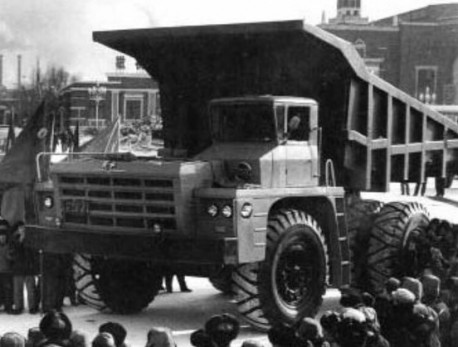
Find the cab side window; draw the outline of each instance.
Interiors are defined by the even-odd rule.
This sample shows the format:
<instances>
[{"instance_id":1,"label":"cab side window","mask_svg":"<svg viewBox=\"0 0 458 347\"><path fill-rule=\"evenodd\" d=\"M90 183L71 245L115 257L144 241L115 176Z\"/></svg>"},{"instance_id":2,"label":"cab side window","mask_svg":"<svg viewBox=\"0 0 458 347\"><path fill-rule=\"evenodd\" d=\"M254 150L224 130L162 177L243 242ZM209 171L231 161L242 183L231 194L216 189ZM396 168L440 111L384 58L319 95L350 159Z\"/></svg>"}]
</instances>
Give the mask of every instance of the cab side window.
<instances>
[{"instance_id":1,"label":"cab side window","mask_svg":"<svg viewBox=\"0 0 458 347\"><path fill-rule=\"evenodd\" d=\"M293 141L308 141L310 132L310 108L306 107L302 107L290 106L287 111L287 139Z\"/></svg>"}]
</instances>

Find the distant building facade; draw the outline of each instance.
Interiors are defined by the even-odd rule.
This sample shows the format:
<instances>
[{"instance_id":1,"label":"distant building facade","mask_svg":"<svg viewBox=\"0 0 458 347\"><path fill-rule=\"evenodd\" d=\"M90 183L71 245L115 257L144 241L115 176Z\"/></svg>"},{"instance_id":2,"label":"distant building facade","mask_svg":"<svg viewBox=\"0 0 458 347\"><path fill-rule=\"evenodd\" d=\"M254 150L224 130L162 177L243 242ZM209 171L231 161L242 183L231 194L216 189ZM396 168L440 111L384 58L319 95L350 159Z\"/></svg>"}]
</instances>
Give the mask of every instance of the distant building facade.
<instances>
[{"instance_id":1,"label":"distant building facade","mask_svg":"<svg viewBox=\"0 0 458 347\"><path fill-rule=\"evenodd\" d=\"M371 71L399 88L425 102L433 104L458 104L458 3L433 5L411 11L394 16L371 22L361 16L361 5L360 0L338 0L337 18L329 19L329 23L322 23L320 27L348 41L352 42Z\"/></svg>"},{"instance_id":2,"label":"distant building facade","mask_svg":"<svg viewBox=\"0 0 458 347\"><path fill-rule=\"evenodd\" d=\"M107 81L102 82L88 81L76 82L66 87L62 92L63 101L68 113L70 117L71 124L90 127L102 127L120 117L122 122L130 122L141 119L148 116L160 117L160 99L158 85L145 71L141 70L134 73L127 73L123 71L112 73L107 75Z\"/></svg>"}]
</instances>

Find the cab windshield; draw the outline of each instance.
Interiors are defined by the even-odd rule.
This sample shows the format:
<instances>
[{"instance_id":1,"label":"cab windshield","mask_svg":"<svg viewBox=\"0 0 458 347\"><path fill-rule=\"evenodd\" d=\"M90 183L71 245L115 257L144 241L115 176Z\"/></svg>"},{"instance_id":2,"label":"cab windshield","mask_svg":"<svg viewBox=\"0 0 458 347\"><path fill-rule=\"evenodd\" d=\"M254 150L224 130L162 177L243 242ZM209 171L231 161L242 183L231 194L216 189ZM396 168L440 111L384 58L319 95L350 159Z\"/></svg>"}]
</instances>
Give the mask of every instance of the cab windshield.
<instances>
[{"instance_id":1,"label":"cab windshield","mask_svg":"<svg viewBox=\"0 0 458 347\"><path fill-rule=\"evenodd\" d=\"M213 139L219 142L270 142L276 139L276 133L274 119L274 110L272 105L257 103L230 103L226 104L216 104L212 105L210 110L212 123L211 125L212 129Z\"/></svg>"}]
</instances>

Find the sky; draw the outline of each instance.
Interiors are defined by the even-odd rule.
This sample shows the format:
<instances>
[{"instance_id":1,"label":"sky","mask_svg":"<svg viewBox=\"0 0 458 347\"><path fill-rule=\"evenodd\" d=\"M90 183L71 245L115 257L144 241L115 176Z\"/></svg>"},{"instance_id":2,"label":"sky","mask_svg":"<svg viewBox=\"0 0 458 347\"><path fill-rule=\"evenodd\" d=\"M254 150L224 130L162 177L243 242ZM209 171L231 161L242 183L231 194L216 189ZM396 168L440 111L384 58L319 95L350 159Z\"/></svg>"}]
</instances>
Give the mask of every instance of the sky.
<instances>
[{"instance_id":1,"label":"sky","mask_svg":"<svg viewBox=\"0 0 458 347\"><path fill-rule=\"evenodd\" d=\"M23 83L29 82L34 68L38 65L43 70L50 66L61 66L81 80L106 80L105 73L115 71L115 57L117 52L92 41L92 31L188 25L195 25L266 21L290 19L302 19L311 24L320 24L323 12L327 19L335 17L337 0L169 0L0 0L0 52L3 56L3 84L13 88L17 82L17 55L22 54L22 68L21 79ZM388 0L384 1L362 0L362 16L374 20L433 4L458 2L439 0ZM127 60L127 69L134 71L134 60Z\"/></svg>"}]
</instances>

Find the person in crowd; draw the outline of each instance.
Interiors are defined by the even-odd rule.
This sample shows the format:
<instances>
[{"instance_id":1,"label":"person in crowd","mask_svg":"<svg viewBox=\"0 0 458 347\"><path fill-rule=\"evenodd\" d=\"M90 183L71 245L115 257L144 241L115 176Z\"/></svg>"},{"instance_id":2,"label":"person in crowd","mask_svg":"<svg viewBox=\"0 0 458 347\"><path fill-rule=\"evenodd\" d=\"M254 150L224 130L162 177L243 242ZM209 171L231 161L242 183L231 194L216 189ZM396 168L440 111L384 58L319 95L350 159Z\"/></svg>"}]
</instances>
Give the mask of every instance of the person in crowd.
<instances>
[{"instance_id":1,"label":"person in crowd","mask_svg":"<svg viewBox=\"0 0 458 347\"><path fill-rule=\"evenodd\" d=\"M110 333L113 337L115 341L116 345L116 347L126 347L125 341L127 334L127 332L123 325L119 323L115 322L109 322L102 324L99 328L99 333L106 332Z\"/></svg>"},{"instance_id":2,"label":"person in crowd","mask_svg":"<svg viewBox=\"0 0 458 347\"><path fill-rule=\"evenodd\" d=\"M104 333L99 333L93 340L91 346L94 347L116 347L116 345L114 339L112 335L106 332L102 332Z\"/></svg>"},{"instance_id":3,"label":"person in crowd","mask_svg":"<svg viewBox=\"0 0 458 347\"><path fill-rule=\"evenodd\" d=\"M199 347L217 347L216 343L212 340L210 336L202 329L200 329L193 332L190 337L190 342L192 346Z\"/></svg>"},{"instance_id":4,"label":"person in crowd","mask_svg":"<svg viewBox=\"0 0 458 347\"><path fill-rule=\"evenodd\" d=\"M163 327L159 327L157 328L153 328L148 331L146 347L176 347L176 344L173 338L171 330L168 328Z\"/></svg>"},{"instance_id":5,"label":"person in crowd","mask_svg":"<svg viewBox=\"0 0 458 347\"><path fill-rule=\"evenodd\" d=\"M40 345L45 339L45 338L44 334L40 331L39 327L33 327L28 330L26 345L26 347L36 347Z\"/></svg>"},{"instance_id":6,"label":"person in crowd","mask_svg":"<svg viewBox=\"0 0 458 347\"><path fill-rule=\"evenodd\" d=\"M330 347L338 347L337 340L337 336L338 330L337 332L338 325L340 321L340 316L337 312L333 311L326 311L320 318L320 322L323 332L323 336L324 340L328 343Z\"/></svg>"},{"instance_id":7,"label":"person in crowd","mask_svg":"<svg viewBox=\"0 0 458 347\"><path fill-rule=\"evenodd\" d=\"M339 303L343 308L343 312L348 308L356 308L363 304L362 299L360 292L357 289L349 287L342 287L341 289L340 287L341 297Z\"/></svg>"},{"instance_id":8,"label":"person in crowd","mask_svg":"<svg viewBox=\"0 0 458 347\"><path fill-rule=\"evenodd\" d=\"M53 310L46 313L41 320L39 324L40 331L42 332L46 339L41 343L39 347L44 347L53 344L64 347L69 347L69 341L72 331L72 324L70 320L67 315L61 312L55 311L57 310Z\"/></svg>"},{"instance_id":9,"label":"person in crowd","mask_svg":"<svg viewBox=\"0 0 458 347\"><path fill-rule=\"evenodd\" d=\"M270 328L267 335L270 343L272 344L272 347L288 347L293 346L297 343L296 341L296 337L294 328L284 324L278 324L280 325L275 325Z\"/></svg>"},{"instance_id":10,"label":"person in crowd","mask_svg":"<svg viewBox=\"0 0 458 347\"><path fill-rule=\"evenodd\" d=\"M26 343L26 341L25 337L15 332L8 332L3 335L0 340L0 347L25 347Z\"/></svg>"},{"instance_id":11,"label":"person in crowd","mask_svg":"<svg viewBox=\"0 0 458 347\"><path fill-rule=\"evenodd\" d=\"M437 313L439 324L440 337L441 345L445 347L449 346L450 341L451 317L451 313L446 303L441 299L440 294L440 288L441 282L439 278L431 274L425 274L421 279L422 285L423 283L424 293L422 303L430 307Z\"/></svg>"},{"instance_id":12,"label":"person in crowd","mask_svg":"<svg viewBox=\"0 0 458 347\"><path fill-rule=\"evenodd\" d=\"M421 302L423 295L423 288L422 284L418 279L411 277L406 276L402 278L401 284L401 288L407 289L408 290L415 295L415 302Z\"/></svg>"},{"instance_id":13,"label":"person in crowd","mask_svg":"<svg viewBox=\"0 0 458 347\"><path fill-rule=\"evenodd\" d=\"M13 312L16 314L22 313L24 306L24 284L27 294L29 312L33 314L37 313L39 304L38 295L37 276L39 272L39 260L37 252L24 246L25 230L25 226L23 222L18 222L13 227L12 239L10 244L12 249L13 293L14 291L14 308Z\"/></svg>"},{"instance_id":14,"label":"person in crowd","mask_svg":"<svg viewBox=\"0 0 458 347\"><path fill-rule=\"evenodd\" d=\"M304 317L299 323L296 330L296 336L302 345L309 345L315 347L323 347L325 343L323 336L321 327L319 323L315 319L308 317Z\"/></svg>"},{"instance_id":15,"label":"person in crowd","mask_svg":"<svg viewBox=\"0 0 458 347\"><path fill-rule=\"evenodd\" d=\"M438 316L434 310L420 302L419 302L414 305L412 317L408 324L409 328L409 334L411 346L440 347L441 347Z\"/></svg>"},{"instance_id":16,"label":"person in crowd","mask_svg":"<svg viewBox=\"0 0 458 347\"><path fill-rule=\"evenodd\" d=\"M70 347L89 347L88 339L86 334L81 331L77 330L73 330L75 331L72 331L69 341L69 343Z\"/></svg>"},{"instance_id":17,"label":"person in crowd","mask_svg":"<svg viewBox=\"0 0 458 347\"><path fill-rule=\"evenodd\" d=\"M42 298L42 311L45 312L53 310L61 310L62 306L62 294L64 290L64 282L62 258L61 254L43 253L42 260L42 287L43 291Z\"/></svg>"},{"instance_id":18,"label":"person in crowd","mask_svg":"<svg viewBox=\"0 0 458 347\"><path fill-rule=\"evenodd\" d=\"M396 347L409 346L408 332L406 322L409 322L412 316L413 309L415 302L415 295L410 291L404 288L399 288L392 293L392 307L384 325L382 325L382 333L390 343L392 347Z\"/></svg>"},{"instance_id":19,"label":"person in crowd","mask_svg":"<svg viewBox=\"0 0 458 347\"><path fill-rule=\"evenodd\" d=\"M9 245L10 233L10 226L8 222L4 219L0 219L0 286L2 289L5 312L9 313L13 313L13 285L11 263L11 254Z\"/></svg>"},{"instance_id":20,"label":"person in crowd","mask_svg":"<svg viewBox=\"0 0 458 347\"><path fill-rule=\"evenodd\" d=\"M77 306L79 305L75 283L74 278L73 262L74 254L67 254L65 255L61 255L61 265L62 263L61 272L62 277L61 282L61 290L60 295L58 301L62 307L65 297L68 297L72 306Z\"/></svg>"},{"instance_id":21,"label":"person in crowd","mask_svg":"<svg viewBox=\"0 0 458 347\"><path fill-rule=\"evenodd\" d=\"M358 307L359 310L364 313L365 317L366 317L367 323L372 331L376 333L380 333L380 328L381 328L377 312L374 307L375 307L375 299L370 293L366 292L365 291L362 295L362 305Z\"/></svg>"},{"instance_id":22,"label":"person in crowd","mask_svg":"<svg viewBox=\"0 0 458 347\"><path fill-rule=\"evenodd\" d=\"M342 314L337 329L338 342L339 346L344 347L362 347L366 345L368 336L367 331L366 318L362 312L352 307L348 307Z\"/></svg>"},{"instance_id":23,"label":"person in crowd","mask_svg":"<svg viewBox=\"0 0 458 347\"><path fill-rule=\"evenodd\" d=\"M205 324L205 330L206 332L216 344L219 347L229 347L231 342L238 336L239 331L240 327L239 323L233 315L226 313L220 315L216 315L210 318Z\"/></svg>"}]
</instances>

